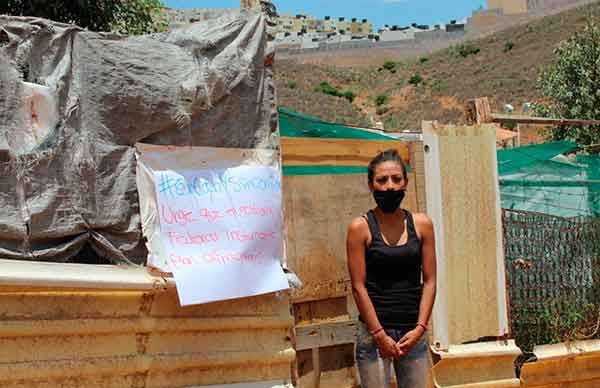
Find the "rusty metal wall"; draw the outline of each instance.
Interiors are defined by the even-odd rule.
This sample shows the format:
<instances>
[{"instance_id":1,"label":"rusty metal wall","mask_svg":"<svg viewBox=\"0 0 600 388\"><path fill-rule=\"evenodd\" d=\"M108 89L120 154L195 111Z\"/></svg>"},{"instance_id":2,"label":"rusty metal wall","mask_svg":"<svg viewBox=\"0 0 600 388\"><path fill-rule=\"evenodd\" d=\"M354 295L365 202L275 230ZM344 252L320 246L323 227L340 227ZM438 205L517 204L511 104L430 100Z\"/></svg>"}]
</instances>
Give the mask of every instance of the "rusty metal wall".
<instances>
[{"instance_id":1,"label":"rusty metal wall","mask_svg":"<svg viewBox=\"0 0 600 388\"><path fill-rule=\"evenodd\" d=\"M27 286L13 286L0 282L0 386L6 388L69 387L124 388L171 388L259 381L289 381L291 364L295 356L289 336L293 321L289 311L289 296L271 294L255 297L180 308L174 287L151 288L146 290L128 290L72 288L55 289Z\"/></svg>"},{"instance_id":2,"label":"rusty metal wall","mask_svg":"<svg viewBox=\"0 0 600 388\"><path fill-rule=\"evenodd\" d=\"M548 345L536 346L533 352L538 360L523 364L520 379L522 388L593 388L600 387L600 340L586 340Z\"/></svg>"}]
</instances>

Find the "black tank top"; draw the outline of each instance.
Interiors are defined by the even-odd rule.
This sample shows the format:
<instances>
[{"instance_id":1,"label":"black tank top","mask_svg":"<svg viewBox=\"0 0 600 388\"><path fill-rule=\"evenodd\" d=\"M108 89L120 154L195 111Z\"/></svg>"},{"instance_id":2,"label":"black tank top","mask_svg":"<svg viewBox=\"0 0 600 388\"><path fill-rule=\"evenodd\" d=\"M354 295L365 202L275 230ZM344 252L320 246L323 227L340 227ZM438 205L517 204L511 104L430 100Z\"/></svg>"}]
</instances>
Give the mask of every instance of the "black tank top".
<instances>
[{"instance_id":1,"label":"black tank top","mask_svg":"<svg viewBox=\"0 0 600 388\"><path fill-rule=\"evenodd\" d=\"M414 328L417 322L422 292L421 273L422 264L421 251L421 243L416 233L412 214L405 210L407 225L408 240L404 245L390 246L383 239L374 213L371 209L367 214L367 220L371 235L371 243L365 250L366 268L366 287L381 325L386 328L397 329Z\"/></svg>"}]
</instances>

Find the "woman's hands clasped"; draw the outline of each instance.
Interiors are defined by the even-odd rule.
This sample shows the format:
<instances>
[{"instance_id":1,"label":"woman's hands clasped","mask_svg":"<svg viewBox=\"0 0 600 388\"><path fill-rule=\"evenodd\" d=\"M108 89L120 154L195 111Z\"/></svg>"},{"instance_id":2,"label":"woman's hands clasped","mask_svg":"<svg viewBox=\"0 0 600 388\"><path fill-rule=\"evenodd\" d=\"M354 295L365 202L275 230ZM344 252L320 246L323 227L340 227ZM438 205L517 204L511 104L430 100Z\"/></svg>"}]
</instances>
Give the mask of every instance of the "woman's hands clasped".
<instances>
[{"instance_id":1,"label":"woman's hands clasped","mask_svg":"<svg viewBox=\"0 0 600 388\"><path fill-rule=\"evenodd\" d=\"M408 332L398 341L397 346L403 354L407 354L418 342L425 331L421 326L417 326L416 328Z\"/></svg>"},{"instance_id":2,"label":"woman's hands clasped","mask_svg":"<svg viewBox=\"0 0 600 388\"><path fill-rule=\"evenodd\" d=\"M404 353L399 347L395 340L389 336L383 330L378 333L374 335L375 340L381 356L383 358L398 358L404 355Z\"/></svg>"},{"instance_id":3,"label":"woman's hands clasped","mask_svg":"<svg viewBox=\"0 0 600 388\"><path fill-rule=\"evenodd\" d=\"M380 354L382 358L399 358L409 353L412 348L417 344L425 330L422 327L418 326L416 328L408 332L397 342L389 336L383 330L374 335Z\"/></svg>"}]
</instances>

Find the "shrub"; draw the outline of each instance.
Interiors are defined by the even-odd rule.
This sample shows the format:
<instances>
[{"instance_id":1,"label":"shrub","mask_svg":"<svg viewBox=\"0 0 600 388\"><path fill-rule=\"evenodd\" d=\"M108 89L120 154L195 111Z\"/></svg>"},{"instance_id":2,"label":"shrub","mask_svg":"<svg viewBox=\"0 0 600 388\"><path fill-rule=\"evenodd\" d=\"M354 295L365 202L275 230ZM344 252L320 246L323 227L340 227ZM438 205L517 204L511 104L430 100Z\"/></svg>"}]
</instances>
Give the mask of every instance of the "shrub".
<instances>
[{"instance_id":1,"label":"shrub","mask_svg":"<svg viewBox=\"0 0 600 388\"><path fill-rule=\"evenodd\" d=\"M503 50L504 53L508 52L512 50L514 46L514 43L512 41L508 41L506 42L505 42Z\"/></svg>"},{"instance_id":2,"label":"shrub","mask_svg":"<svg viewBox=\"0 0 600 388\"><path fill-rule=\"evenodd\" d=\"M417 86L423 82L423 79L418 73L411 76L408 82L413 85L416 86Z\"/></svg>"},{"instance_id":3,"label":"shrub","mask_svg":"<svg viewBox=\"0 0 600 388\"><path fill-rule=\"evenodd\" d=\"M388 102L388 98L389 99L387 95L378 95L377 97L376 95L375 102L376 106L379 106L384 105Z\"/></svg>"},{"instance_id":4,"label":"shrub","mask_svg":"<svg viewBox=\"0 0 600 388\"><path fill-rule=\"evenodd\" d=\"M396 66L396 62L387 60L389 61L385 61L383 65L383 68L389 71L394 70Z\"/></svg>"},{"instance_id":5,"label":"shrub","mask_svg":"<svg viewBox=\"0 0 600 388\"><path fill-rule=\"evenodd\" d=\"M295 81L289 81L287 84L288 88L293 89L295 89L297 86L297 82Z\"/></svg>"},{"instance_id":6,"label":"shrub","mask_svg":"<svg viewBox=\"0 0 600 388\"><path fill-rule=\"evenodd\" d=\"M420 63L424 63L428 62L429 58L427 57L421 57L419 60Z\"/></svg>"},{"instance_id":7,"label":"shrub","mask_svg":"<svg viewBox=\"0 0 600 388\"><path fill-rule=\"evenodd\" d=\"M353 102L356 97L355 93L351 91L341 91L327 82L323 80L319 85L315 87L314 91L319 92L337 97L342 97L346 99L351 103Z\"/></svg>"},{"instance_id":8,"label":"shrub","mask_svg":"<svg viewBox=\"0 0 600 388\"><path fill-rule=\"evenodd\" d=\"M343 93L343 97L345 98L351 103L353 102L356 96L352 91L346 91Z\"/></svg>"},{"instance_id":9,"label":"shrub","mask_svg":"<svg viewBox=\"0 0 600 388\"><path fill-rule=\"evenodd\" d=\"M315 89L317 91L326 94L338 97L342 96L342 95L338 89L331 85L326 81L322 81Z\"/></svg>"},{"instance_id":10,"label":"shrub","mask_svg":"<svg viewBox=\"0 0 600 388\"><path fill-rule=\"evenodd\" d=\"M600 105L597 100L600 95L600 85L597 81L600 33L600 26L590 16L587 20L584 30L574 34L554 49L554 57L551 64L542 71L538 81L538 87L545 102L533 105L537 116L548 117L561 117L567 119L582 118L600 120ZM591 145L600 143L600 126L596 125L590 126L573 125L569 126L556 126L551 129L552 140L566 140L576 142L580 145ZM596 153L600 152L592 148L591 152Z\"/></svg>"},{"instance_id":11,"label":"shrub","mask_svg":"<svg viewBox=\"0 0 600 388\"><path fill-rule=\"evenodd\" d=\"M464 44L458 45L456 49L459 55L463 57L466 57L470 55L475 55L479 53L480 52L480 48L476 45L472 43L466 43Z\"/></svg>"}]
</instances>

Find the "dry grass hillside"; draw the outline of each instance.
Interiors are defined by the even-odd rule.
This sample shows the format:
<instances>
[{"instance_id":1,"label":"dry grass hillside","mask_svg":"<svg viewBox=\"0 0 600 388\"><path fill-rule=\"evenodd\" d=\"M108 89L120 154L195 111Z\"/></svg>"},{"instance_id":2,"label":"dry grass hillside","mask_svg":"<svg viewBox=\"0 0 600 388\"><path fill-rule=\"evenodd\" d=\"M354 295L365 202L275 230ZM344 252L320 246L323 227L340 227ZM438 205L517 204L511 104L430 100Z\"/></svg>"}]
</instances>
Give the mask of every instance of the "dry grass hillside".
<instances>
[{"instance_id":1,"label":"dry grass hillside","mask_svg":"<svg viewBox=\"0 0 600 388\"><path fill-rule=\"evenodd\" d=\"M600 22L600 3L590 5L550 16L479 39L436 52L430 55L400 62L384 61L378 66L353 68L302 64L289 60L277 62L276 75L280 105L302 113L316 116L329 121L362 125L371 121L383 121L387 130L419 129L421 120L437 120L444 123L460 123L463 119L463 107L467 99L488 95L492 104L492 109L498 111L506 104L512 104L517 110L526 102L534 102L541 98L536 86L536 81L542 68L551 62L553 51L557 44L576 32L582 30L588 14ZM351 104L348 98L326 95L319 86L324 81L341 93L349 91L357 95Z\"/></svg>"}]
</instances>

